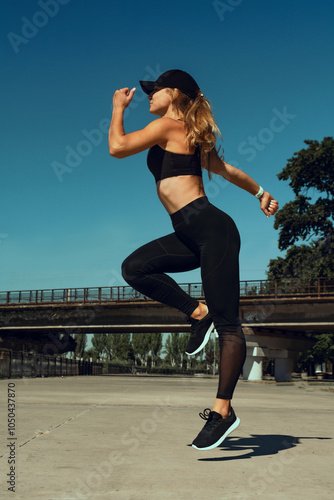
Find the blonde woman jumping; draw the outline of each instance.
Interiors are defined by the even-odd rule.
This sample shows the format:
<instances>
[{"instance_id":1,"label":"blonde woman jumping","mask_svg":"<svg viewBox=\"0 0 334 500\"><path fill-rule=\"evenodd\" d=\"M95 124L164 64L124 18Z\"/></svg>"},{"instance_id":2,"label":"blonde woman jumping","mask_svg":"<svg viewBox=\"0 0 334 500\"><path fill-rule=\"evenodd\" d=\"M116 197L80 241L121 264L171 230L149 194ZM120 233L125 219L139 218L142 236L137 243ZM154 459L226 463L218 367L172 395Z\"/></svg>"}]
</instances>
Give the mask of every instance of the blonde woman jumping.
<instances>
[{"instance_id":1,"label":"blonde woman jumping","mask_svg":"<svg viewBox=\"0 0 334 500\"><path fill-rule=\"evenodd\" d=\"M147 164L155 179L159 198L170 216L174 232L144 245L125 259L122 268L123 277L134 289L155 300L178 309L187 315L191 323L191 333L186 350L187 355L197 354L206 344L214 327L219 334L220 360L218 389L212 410L207 409L199 415L207 421L203 428L191 445L198 450L208 450L220 445L226 437L240 424L231 405L231 399L245 359L246 347L239 317L239 259L240 239L237 227L231 217L210 203L205 193L202 178L202 168L219 175L258 198L261 209L266 216L273 215L278 211L278 202L244 172L226 163L218 154L216 148L216 138L220 133L213 116L210 105L194 79L186 72L179 70L168 70L155 81L140 81L143 91L148 94L150 113L160 117L147 125L144 129L126 135L123 125L123 113L132 100L135 89L124 88L116 91L113 98L113 111L109 134L109 146L111 157L124 158L148 149ZM206 305L189 296L167 273L190 271L200 267Z\"/></svg>"}]
</instances>

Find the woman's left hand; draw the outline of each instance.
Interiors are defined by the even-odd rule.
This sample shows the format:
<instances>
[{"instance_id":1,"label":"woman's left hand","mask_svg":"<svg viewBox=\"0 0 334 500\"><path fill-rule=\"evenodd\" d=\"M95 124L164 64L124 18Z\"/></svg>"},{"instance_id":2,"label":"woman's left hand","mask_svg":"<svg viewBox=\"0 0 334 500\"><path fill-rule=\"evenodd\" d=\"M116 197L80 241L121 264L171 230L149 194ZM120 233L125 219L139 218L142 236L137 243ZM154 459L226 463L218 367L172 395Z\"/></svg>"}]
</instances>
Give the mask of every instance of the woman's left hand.
<instances>
[{"instance_id":1,"label":"woman's left hand","mask_svg":"<svg viewBox=\"0 0 334 500\"><path fill-rule=\"evenodd\" d=\"M279 207L278 205L278 201L273 198L268 192L265 191L260 199L260 207L261 209L267 217L276 213Z\"/></svg>"},{"instance_id":2,"label":"woman's left hand","mask_svg":"<svg viewBox=\"0 0 334 500\"><path fill-rule=\"evenodd\" d=\"M130 103L132 99L135 92L136 88L131 89L131 91L127 88L121 88L123 89L116 90L113 97L113 106L114 108L118 108L125 109Z\"/></svg>"}]
</instances>

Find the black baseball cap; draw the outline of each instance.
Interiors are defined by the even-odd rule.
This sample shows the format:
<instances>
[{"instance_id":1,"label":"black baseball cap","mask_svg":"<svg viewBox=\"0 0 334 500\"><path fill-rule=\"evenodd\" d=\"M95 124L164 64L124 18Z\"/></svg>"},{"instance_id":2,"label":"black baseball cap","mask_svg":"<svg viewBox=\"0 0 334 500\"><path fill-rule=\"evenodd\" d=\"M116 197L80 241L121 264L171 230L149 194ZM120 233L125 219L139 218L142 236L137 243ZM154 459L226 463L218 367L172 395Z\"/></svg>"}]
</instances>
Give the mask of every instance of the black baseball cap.
<instances>
[{"instance_id":1,"label":"black baseball cap","mask_svg":"<svg viewBox=\"0 0 334 500\"><path fill-rule=\"evenodd\" d=\"M173 70L169 70L165 72L158 77L156 81L140 81L140 84L144 92L149 95L157 86L172 88L176 88L189 97L193 99L197 97L197 94L199 90L199 87L194 79L187 73L181 70L175 69Z\"/></svg>"}]
</instances>

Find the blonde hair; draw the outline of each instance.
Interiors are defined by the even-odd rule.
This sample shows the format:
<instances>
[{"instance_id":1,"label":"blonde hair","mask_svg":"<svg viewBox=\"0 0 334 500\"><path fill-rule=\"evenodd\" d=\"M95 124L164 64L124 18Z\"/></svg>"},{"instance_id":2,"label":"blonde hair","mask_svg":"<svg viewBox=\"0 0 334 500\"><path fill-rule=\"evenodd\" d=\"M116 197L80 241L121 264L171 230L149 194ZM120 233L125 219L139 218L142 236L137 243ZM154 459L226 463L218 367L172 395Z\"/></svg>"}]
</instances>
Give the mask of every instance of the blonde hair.
<instances>
[{"instance_id":1,"label":"blonde hair","mask_svg":"<svg viewBox=\"0 0 334 500\"><path fill-rule=\"evenodd\" d=\"M199 147L202 167L208 170L210 180L211 178L210 161L212 157L217 155L216 142L218 137L222 138L221 133L215 121L211 106L209 102L199 90L196 97L192 99L180 91L178 95L172 102L173 106L179 111L183 113L183 118L186 125L186 141L190 147ZM169 89L172 96L173 94L172 89ZM223 160L223 152L221 157Z\"/></svg>"}]
</instances>

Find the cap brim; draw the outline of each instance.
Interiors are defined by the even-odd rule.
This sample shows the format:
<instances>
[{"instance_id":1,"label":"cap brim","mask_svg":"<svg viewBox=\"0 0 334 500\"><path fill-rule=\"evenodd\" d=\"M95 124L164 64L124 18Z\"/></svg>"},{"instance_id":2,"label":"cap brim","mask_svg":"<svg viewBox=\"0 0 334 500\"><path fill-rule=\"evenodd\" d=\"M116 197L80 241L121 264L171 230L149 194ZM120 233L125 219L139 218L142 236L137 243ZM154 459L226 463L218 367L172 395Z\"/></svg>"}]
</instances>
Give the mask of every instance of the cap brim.
<instances>
[{"instance_id":1,"label":"cap brim","mask_svg":"<svg viewBox=\"0 0 334 500\"><path fill-rule=\"evenodd\" d=\"M139 81L140 84L144 92L149 95L154 89L156 84L156 82L150 81Z\"/></svg>"}]
</instances>

